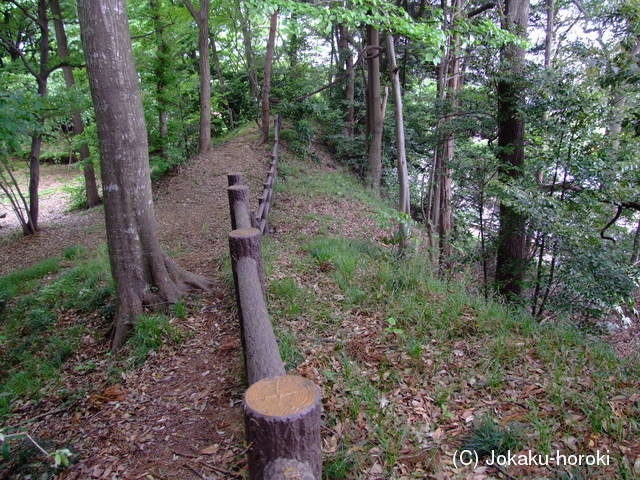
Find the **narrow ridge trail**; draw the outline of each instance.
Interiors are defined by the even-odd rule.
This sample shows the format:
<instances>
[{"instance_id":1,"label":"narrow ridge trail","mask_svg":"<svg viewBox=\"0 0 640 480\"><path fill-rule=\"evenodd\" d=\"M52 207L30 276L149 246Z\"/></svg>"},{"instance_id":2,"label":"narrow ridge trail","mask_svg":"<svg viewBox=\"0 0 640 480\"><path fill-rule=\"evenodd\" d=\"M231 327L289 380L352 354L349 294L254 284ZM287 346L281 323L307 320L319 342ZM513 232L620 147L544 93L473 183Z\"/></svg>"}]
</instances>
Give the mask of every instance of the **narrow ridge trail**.
<instances>
[{"instance_id":1,"label":"narrow ridge trail","mask_svg":"<svg viewBox=\"0 0 640 480\"><path fill-rule=\"evenodd\" d=\"M88 389L96 393L85 395L67 410L60 411L60 401L54 398L21 410L11 423L15 425L36 418L30 425L32 435L47 439L58 448L71 448L77 463L56 477L60 479L164 479L241 478L246 455L243 444L243 422L240 405L245 386L238 322L232 300L206 293L198 295L197 307L188 318L178 323L189 333L178 348L164 348L149 357L142 367L122 371L118 385L108 384L106 372L84 375L76 368L93 358L99 369L107 352L105 343L86 335L78 352L63 365L62 382L69 391ZM154 186L154 199L161 243L182 267L222 282L220 269L228 255L227 235L231 229L227 196L227 172L242 172L250 186L252 206L266 174L271 152L269 146L256 147L257 131L254 125L207 154L199 155ZM104 238L104 227L93 236L81 234L87 227L84 221L80 229L71 229L69 239L57 236L55 245L41 252L42 258L62 251L70 244L94 245ZM29 251L46 240L47 224L35 243L19 242ZM101 215L94 215L96 226L103 222ZM19 255L18 247L11 254Z\"/></svg>"}]
</instances>

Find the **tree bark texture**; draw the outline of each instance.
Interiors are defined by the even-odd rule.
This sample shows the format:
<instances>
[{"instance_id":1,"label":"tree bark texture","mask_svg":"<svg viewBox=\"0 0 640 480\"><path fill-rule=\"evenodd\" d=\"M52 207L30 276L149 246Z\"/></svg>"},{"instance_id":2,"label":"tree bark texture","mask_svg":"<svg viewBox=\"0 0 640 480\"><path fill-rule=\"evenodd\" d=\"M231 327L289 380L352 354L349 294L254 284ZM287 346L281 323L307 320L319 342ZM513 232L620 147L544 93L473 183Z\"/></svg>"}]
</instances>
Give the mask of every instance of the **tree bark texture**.
<instances>
[{"instance_id":1,"label":"tree bark texture","mask_svg":"<svg viewBox=\"0 0 640 480\"><path fill-rule=\"evenodd\" d=\"M157 52L156 61L154 67L154 71L156 79L156 95L159 135L160 147L162 159L168 159L168 152L167 148L168 138L168 101L167 94L168 80L167 69L171 60L169 52L169 46L165 37L161 14L160 4L158 0L149 0L152 13L155 32Z\"/></svg>"},{"instance_id":2,"label":"tree bark texture","mask_svg":"<svg viewBox=\"0 0 640 480\"><path fill-rule=\"evenodd\" d=\"M275 41L278 18L278 9L271 15L269 34L265 58L262 94L262 136L259 143L264 144L268 141L270 122L269 123L270 107L270 95L271 79L272 63L275 47Z\"/></svg>"},{"instance_id":3,"label":"tree bark texture","mask_svg":"<svg viewBox=\"0 0 640 480\"><path fill-rule=\"evenodd\" d=\"M258 109L260 94L255 67L255 56L253 50L251 29L248 18L243 12L240 0L236 0L236 8L239 22L241 27L244 47L245 47L245 55L250 86L251 91L251 95L254 100L256 107L256 113Z\"/></svg>"},{"instance_id":4,"label":"tree bark texture","mask_svg":"<svg viewBox=\"0 0 640 480\"><path fill-rule=\"evenodd\" d=\"M23 229L25 235L32 234L39 230L38 220L39 214L39 195L40 167L39 163L40 153L42 145L42 134L41 132L44 128L44 117L39 117L38 122L40 131L36 131L32 134L31 141L31 147L29 161L29 170L30 174L29 183L29 205L28 220ZM32 71L36 79L38 95L44 98L47 94L47 85L50 72L48 65L49 55L49 27L47 15L47 2L44 0L38 0L37 9L38 9L37 22L41 34L40 38L39 49L40 63L39 72Z\"/></svg>"},{"instance_id":5,"label":"tree bark texture","mask_svg":"<svg viewBox=\"0 0 640 480\"><path fill-rule=\"evenodd\" d=\"M524 89L524 66L525 50L520 46L511 43L502 51L501 70L497 85L498 107L498 140L501 178L504 183L515 183L524 177L524 166L525 162L524 147L525 123L518 110L523 101ZM523 282L527 267L526 250L526 218L518 209L503 202L500 206L497 261L495 279L499 292L505 296L517 298L521 296L523 288ZM529 0L507 0L505 4L505 29L524 38L527 34L529 10Z\"/></svg>"},{"instance_id":6,"label":"tree bark texture","mask_svg":"<svg viewBox=\"0 0 640 480\"><path fill-rule=\"evenodd\" d=\"M116 287L117 307L111 347L116 351L124 344L128 332L143 312L143 307L175 302L182 291L192 287L207 288L210 284L207 280L187 272L175 264L163 250L158 240L149 169L147 136L141 97L131 46L131 38L124 0L79 0L78 7L82 40L86 58L88 75L94 106L99 139L106 228L111 268Z\"/></svg>"},{"instance_id":7,"label":"tree bark texture","mask_svg":"<svg viewBox=\"0 0 640 480\"><path fill-rule=\"evenodd\" d=\"M228 196L232 230L235 230L241 228L251 228L252 224L249 203L249 188L245 185L234 185L229 187L228 188Z\"/></svg>"},{"instance_id":8,"label":"tree bark texture","mask_svg":"<svg viewBox=\"0 0 640 480\"><path fill-rule=\"evenodd\" d=\"M201 154L212 150L213 146L211 140L211 78L209 52L209 20L210 0L200 0L200 10L195 9L190 0L184 0L185 4L196 23L198 27L199 53L200 89L200 119L199 150Z\"/></svg>"},{"instance_id":9,"label":"tree bark texture","mask_svg":"<svg viewBox=\"0 0 640 480\"><path fill-rule=\"evenodd\" d=\"M216 40L214 34L210 38L212 51L212 55L219 83L220 92L226 104L227 112L229 117L228 124L229 128L234 128L235 122L234 117L234 113L230 103L228 93L225 84L220 63L219 56L217 51Z\"/></svg>"},{"instance_id":10,"label":"tree bark texture","mask_svg":"<svg viewBox=\"0 0 640 480\"><path fill-rule=\"evenodd\" d=\"M344 25L340 25L338 29L338 48L341 61L344 65L344 69L347 76L347 83L345 89L344 101L346 110L346 122L345 135L352 137L355 133L355 106L354 102L355 92L355 73L353 55L349 46L349 35L348 28Z\"/></svg>"},{"instance_id":11,"label":"tree bark texture","mask_svg":"<svg viewBox=\"0 0 640 480\"><path fill-rule=\"evenodd\" d=\"M398 209L401 213L410 214L410 194L405 142L405 135L403 111L403 103L402 94L399 76L399 70L396 58L393 35L387 34L386 42L387 46L390 80L391 79L394 103L396 135L397 165L397 170L399 186L399 204ZM401 249L406 248L409 233L407 224L403 222L400 227L401 241Z\"/></svg>"},{"instance_id":12,"label":"tree bark texture","mask_svg":"<svg viewBox=\"0 0 640 480\"><path fill-rule=\"evenodd\" d=\"M377 29L370 25L367 28L367 42L369 49L367 57L368 69L367 95L368 99L367 105L368 109L368 120L370 139L368 152L369 160L369 172L370 184L374 191L379 195L381 182L382 168L382 136L384 117L384 109L381 95L380 76L379 39L379 33Z\"/></svg>"},{"instance_id":13,"label":"tree bark texture","mask_svg":"<svg viewBox=\"0 0 640 480\"><path fill-rule=\"evenodd\" d=\"M92 162L87 160L90 154L88 145L85 141L79 148L79 158L82 165L87 203L87 208L91 208L100 204L100 199L95 174L95 170ZM62 18L62 12L59 4L59 0L50 0L49 4L53 15L58 51L58 55L61 60L66 60L69 56L69 52L67 39ZM73 135L76 136L81 135L84 131L84 125L80 113L75 110L71 112L72 117ZM62 67L67 92L75 86L75 81L72 67L67 66Z\"/></svg>"},{"instance_id":14,"label":"tree bark texture","mask_svg":"<svg viewBox=\"0 0 640 480\"><path fill-rule=\"evenodd\" d=\"M636 264L640 255L640 221L639 221L635 232L631 258L630 261L630 265L633 266Z\"/></svg>"}]
</instances>

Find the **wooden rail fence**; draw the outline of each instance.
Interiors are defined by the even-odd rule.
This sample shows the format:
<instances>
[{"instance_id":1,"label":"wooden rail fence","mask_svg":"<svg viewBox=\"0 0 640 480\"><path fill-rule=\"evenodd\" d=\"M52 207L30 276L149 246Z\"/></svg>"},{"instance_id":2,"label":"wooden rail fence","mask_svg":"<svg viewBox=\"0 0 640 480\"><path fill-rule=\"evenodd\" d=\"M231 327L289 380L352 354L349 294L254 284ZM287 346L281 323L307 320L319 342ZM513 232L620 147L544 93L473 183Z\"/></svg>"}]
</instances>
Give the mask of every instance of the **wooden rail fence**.
<instances>
[{"instance_id":1,"label":"wooden rail fence","mask_svg":"<svg viewBox=\"0 0 640 480\"><path fill-rule=\"evenodd\" d=\"M254 216L249 207L249 190L240 173L228 174L228 191L232 230L228 236L240 318L243 351L249 387L244 396L243 404L248 451L249 476L253 480L281 480L294 478L304 480L322 480L320 424L321 404L320 389L311 381L299 376L287 376L267 309L261 247L261 235L268 230L268 215L272 198L278 157L280 117L276 117L275 127L276 133L271 165L258 210Z\"/></svg>"},{"instance_id":2,"label":"wooden rail fence","mask_svg":"<svg viewBox=\"0 0 640 480\"><path fill-rule=\"evenodd\" d=\"M266 181L263 184L263 191L259 198L259 205L255 214L249 209L248 196L248 186L246 193L240 193L241 187L246 186L243 176L239 173L232 173L228 174L228 181L229 187L238 186L238 189L233 191L233 204L232 201L232 192L229 193L230 207L232 211L232 226L234 229L238 226L234 223L234 203L237 201L246 202L249 218L240 218L240 222L244 222L249 221L251 226L259 229L261 234L268 234L268 217L273 196L279 155L280 137L281 117L277 115L274 121L274 144L271 156L270 166Z\"/></svg>"}]
</instances>

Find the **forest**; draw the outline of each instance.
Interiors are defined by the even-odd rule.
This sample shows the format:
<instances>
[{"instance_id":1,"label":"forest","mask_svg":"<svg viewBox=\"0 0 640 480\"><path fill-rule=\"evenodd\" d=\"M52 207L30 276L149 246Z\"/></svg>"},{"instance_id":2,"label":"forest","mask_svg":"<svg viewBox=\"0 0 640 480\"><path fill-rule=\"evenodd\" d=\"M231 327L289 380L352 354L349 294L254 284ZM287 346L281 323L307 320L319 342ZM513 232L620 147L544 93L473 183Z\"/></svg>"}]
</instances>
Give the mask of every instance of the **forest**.
<instances>
[{"instance_id":1,"label":"forest","mask_svg":"<svg viewBox=\"0 0 640 480\"><path fill-rule=\"evenodd\" d=\"M268 229L263 240L265 294L285 369L314 381L323 390L323 478L635 478L640 475L638 341L640 264L640 3L636 0L440 0L217 1L213 0L5 0L0 7L0 252L0 333L2 478L178 478L245 478L242 420L238 415L245 380L233 292L237 268L229 263L226 173L243 172L253 197L261 191L272 143L283 141ZM160 417L175 435L194 435L167 405L142 415L140 424L122 418L119 403L140 409L145 395L157 386L159 400L177 397L176 384L152 382L191 364L220 374L204 390L221 401L203 400L202 409L214 418L213 436L188 452L151 436ZM490 452L524 451L590 454L607 450L614 459L608 464L515 469L509 466L456 464L455 449L491 459ZM184 462L171 468L168 457L151 465L132 445L147 437L152 447ZM277 135L271 127L277 114L284 124ZM181 374L199 385L198 373Z\"/></svg>"}]
</instances>

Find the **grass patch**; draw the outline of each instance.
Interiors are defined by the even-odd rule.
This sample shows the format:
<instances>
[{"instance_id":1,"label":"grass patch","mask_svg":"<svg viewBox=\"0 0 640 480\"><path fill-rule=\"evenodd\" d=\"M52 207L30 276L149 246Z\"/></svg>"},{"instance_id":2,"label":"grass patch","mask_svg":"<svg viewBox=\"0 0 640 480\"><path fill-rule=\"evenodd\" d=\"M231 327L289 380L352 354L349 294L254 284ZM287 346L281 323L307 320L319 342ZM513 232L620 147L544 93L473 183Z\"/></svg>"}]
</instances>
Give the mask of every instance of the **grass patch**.
<instances>
[{"instance_id":1,"label":"grass patch","mask_svg":"<svg viewBox=\"0 0 640 480\"><path fill-rule=\"evenodd\" d=\"M346 234L336 234L322 227L326 215L310 208L291 211L289 202L284 209L275 201L273 226L286 222L286 232L266 239L264 260L269 292L269 308L277 322L277 333L288 368L296 368L323 386L326 416L324 478L401 478L406 471L419 478L452 468L452 452L464 446L477 451L479 456L521 448L543 454L558 450L564 454L588 454L609 450L616 461L593 478L630 478L635 460L629 453L639 446L636 439L640 431L640 374L638 361L620 361L606 343L567 322L539 324L526 312L477 295L471 281L439 278L425 251L420 249L400 260L391 245L375 242L367 233L354 235L345 223ZM349 222L366 222L372 214L385 218L386 205L375 199L358 181L342 173L286 157L279 169L279 198L310 199L309 205L336 203L339 211L353 211Z\"/></svg>"},{"instance_id":2,"label":"grass patch","mask_svg":"<svg viewBox=\"0 0 640 480\"><path fill-rule=\"evenodd\" d=\"M128 352L130 352L133 363L137 365L144 363L148 356L166 344L171 345L176 345L180 344L183 338L182 330L173 324L171 320L168 316L160 314L152 314L150 315L144 315L135 326L132 334L126 342Z\"/></svg>"},{"instance_id":3,"label":"grass patch","mask_svg":"<svg viewBox=\"0 0 640 480\"><path fill-rule=\"evenodd\" d=\"M0 369L4 374L0 387L0 414L7 414L11 412L17 400L29 398L37 400L44 394L47 386L58 378L63 362L72 355L79 345L79 340L88 330L82 318L97 311L107 316L113 315L113 289L106 250L101 249L90 257L84 247L70 246L64 251L63 256L46 259L24 270L12 273L0 279L0 290L4 296L3 320L0 324ZM72 321L59 322L61 315L68 315Z\"/></svg>"},{"instance_id":4,"label":"grass patch","mask_svg":"<svg viewBox=\"0 0 640 480\"><path fill-rule=\"evenodd\" d=\"M50 257L39 262L23 270L17 271L0 278L0 302L7 302L12 299L17 295L31 290L37 281L50 274L56 273L61 267L60 257Z\"/></svg>"},{"instance_id":5,"label":"grass patch","mask_svg":"<svg viewBox=\"0 0 640 480\"><path fill-rule=\"evenodd\" d=\"M503 428L498 424L489 416L484 416L472 427L468 435L464 438L460 448L463 450L474 451L480 459L493 455L505 455L509 451L515 452L520 447L522 434L514 428Z\"/></svg>"}]
</instances>

